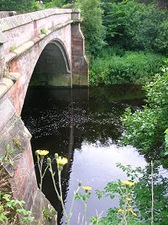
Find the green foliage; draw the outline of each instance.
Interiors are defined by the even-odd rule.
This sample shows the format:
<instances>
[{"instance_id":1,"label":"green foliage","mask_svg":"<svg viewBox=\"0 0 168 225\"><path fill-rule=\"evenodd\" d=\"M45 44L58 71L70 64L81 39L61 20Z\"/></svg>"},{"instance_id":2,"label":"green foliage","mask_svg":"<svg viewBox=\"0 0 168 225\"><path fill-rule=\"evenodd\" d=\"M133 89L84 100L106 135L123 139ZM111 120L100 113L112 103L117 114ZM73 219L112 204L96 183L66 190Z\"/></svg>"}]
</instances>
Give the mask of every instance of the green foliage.
<instances>
[{"instance_id":1,"label":"green foliage","mask_svg":"<svg viewBox=\"0 0 168 225\"><path fill-rule=\"evenodd\" d=\"M122 138L123 143L128 143L133 145L144 152L148 153L151 157L155 156L155 158L162 156L158 153L163 151L164 147L164 133L168 125L168 69L166 66L168 63L167 61L166 64L162 69L160 73L156 74L152 82L150 82L144 86L146 93L146 104L143 108L143 110L137 110L133 112L128 108L125 113L121 119L124 126L126 130L124 135Z\"/></svg>"},{"instance_id":2,"label":"green foliage","mask_svg":"<svg viewBox=\"0 0 168 225\"><path fill-rule=\"evenodd\" d=\"M9 10L23 12L30 11L34 11L46 8L58 7L62 7L65 3L65 1L63 0L43 0L43 4L39 4L37 0L5 0L1 0L0 5L0 9L3 10Z\"/></svg>"},{"instance_id":3,"label":"green foliage","mask_svg":"<svg viewBox=\"0 0 168 225\"><path fill-rule=\"evenodd\" d=\"M166 33L167 35L167 30L168 14L167 10L161 10L157 5L153 3L148 4L142 3L137 2L139 1L132 0L127 1L115 2L107 2L103 3L103 7L104 11L103 23L107 30L107 34L106 39L110 47L113 44L118 44L123 47L130 50L156 50L164 54L167 52L168 39Z\"/></svg>"},{"instance_id":4,"label":"green foliage","mask_svg":"<svg viewBox=\"0 0 168 225\"><path fill-rule=\"evenodd\" d=\"M19 214L22 218L22 224L25 225L29 222L31 222L33 221L33 217L31 215L31 211L26 210L24 207L25 202L23 200L19 200L12 198L12 196L10 194L4 193L0 191L0 220L1 224L5 225L10 224L19 224L18 219Z\"/></svg>"},{"instance_id":5,"label":"green foliage","mask_svg":"<svg viewBox=\"0 0 168 225\"><path fill-rule=\"evenodd\" d=\"M168 20L164 20L159 26L157 32L158 30L158 34L155 40L154 46L156 50L165 54L166 55L168 55Z\"/></svg>"},{"instance_id":6,"label":"green foliage","mask_svg":"<svg viewBox=\"0 0 168 225\"><path fill-rule=\"evenodd\" d=\"M55 210L51 207L49 208L44 208L43 211L43 215L46 219L51 220L53 218L53 214L55 214Z\"/></svg>"},{"instance_id":7,"label":"green foliage","mask_svg":"<svg viewBox=\"0 0 168 225\"><path fill-rule=\"evenodd\" d=\"M115 50L117 49L109 49L104 51L103 51L101 55L95 59L91 61L90 76L90 80L89 81L91 85L95 85L104 84L108 85L113 84L130 83L134 83L141 84L145 81L150 79L152 74L153 74L158 70L161 65L163 61L164 57L158 54L151 53L147 52L132 52L128 51L124 54L122 50L121 49L117 51Z\"/></svg>"},{"instance_id":8,"label":"green foliage","mask_svg":"<svg viewBox=\"0 0 168 225\"><path fill-rule=\"evenodd\" d=\"M117 44L118 42L121 46L122 39L124 34L125 26L125 10L122 9L123 3L119 4L115 2L103 2L102 6L104 11L103 23L106 28L107 32L106 33L106 39L110 47L113 44Z\"/></svg>"},{"instance_id":9,"label":"green foliage","mask_svg":"<svg viewBox=\"0 0 168 225\"><path fill-rule=\"evenodd\" d=\"M40 30L41 34L46 34L47 33L46 28L45 30L44 28Z\"/></svg>"},{"instance_id":10,"label":"green foliage","mask_svg":"<svg viewBox=\"0 0 168 225\"><path fill-rule=\"evenodd\" d=\"M153 188L154 196L154 201L153 203L154 207L153 211L154 215L154 224L159 225L167 225L168 215L167 213L168 209L168 198L167 194L168 180L167 178L165 178L161 175L160 174L158 165L155 162L154 171L152 175L151 172L151 167L147 166L141 173L142 176L140 177L138 182L136 186L135 187L135 191L136 205L140 212L141 221L142 220L143 220L145 224L152 224L150 223L151 213L151 200L152 202L151 195L151 175L152 177L154 190Z\"/></svg>"},{"instance_id":11,"label":"green foliage","mask_svg":"<svg viewBox=\"0 0 168 225\"><path fill-rule=\"evenodd\" d=\"M12 155L14 152L15 151L13 147L11 147L8 143L5 148L5 156L4 157L0 157L0 163L4 162L5 163L10 163L8 164L13 165L13 160Z\"/></svg>"},{"instance_id":12,"label":"green foliage","mask_svg":"<svg viewBox=\"0 0 168 225\"><path fill-rule=\"evenodd\" d=\"M60 7L60 8L64 5L65 1L63 0L54 0L52 1L44 1L45 8L49 8Z\"/></svg>"},{"instance_id":13,"label":"green foliage","mask_svg":"<svg viewBox=\"0 0 168 225\"><path fill-rule=\"evenodd\" d=\"M159 172L159 167L156 162L154 168L154 172L151 166L146 166L145 169L141 169L140 167L134 168L130 165L125 166L119 163L116 165L127 174L127 178L132 181L124 181L118 180L109 182L106 186L103 191L97 190L97 194L98 198L109 197L113 200L115 196L119 197L120 204L119 209L115 208L110 208L107 213L105 217L91 217L91 223L99 225L118 225L116 224L125 225L127 224L132 225L141 225L143 224L148 225L152 224L161 225L159 224L165 225L167 224L168 214L167 216L168 204L168 198L167 193L168 179L163 177ZM151 198L152 192L154 196L154 199ZM153 219L151 216L151 212L153 212Z\"/></svg>"},{"instance_id":14,"label":"green foliage","mask_svg":"<svg viewBox=\"0 0 168 225\"><path fill-rule=\"evenodd\" d=\"M32 3L33 5L35 1L36 0L18 0L20 1L16 0L1 0L0 5L0 9L3 10L21 11L27 11L31 10Z\"/></svg>"},{"instance_id":15,"label":"green foliage","mask_svg":"<svg viewBox=\"0 0 168 225\"><path fill-rule=\"evenodd\" d=\"M10 183L9 182L10 178L7 172L2 165L2 162L0 165L0 224L4 225L15 224L20 224L19 218L21 218L23 222L21 223L24 225L28 224L28 222L33 221L33 217L31 216L31 212L25 209L25 202L22 200L14 199L11 193ZM8 144L6 147L6 151L8 151L8 154L12 154L13 152L13 148L12 150ZM8 157L7 160L10 164L10 161ZM5 159L3 159L3 163L5 160ZM3 157L5 158L7 156Z\"/></svg>"},{"instance_id":16,"label":"green foliage","mask_svg":"<svg viewBox=\"0 0 168 225\"><path fill-rule=\"evenodd\" d=\"M109 182L106 186L103 191L97 190L96 192L99 199L103 197L110 197L112 201L116 196L119 198L119 208L114 207L109 209L106 216L101 218L92 217L90 221L94 223L92 224L105 225L118 225L116 224L124 225L128 224L130 225L139 224L143 224L141 220L139 218L139 213L137 208L136 207L135 194L136 183L133 181L137 180L142 170L138 168L133 169L130 165L124 166L120 164L117 164L117 167L121 168L125 173L126 171L129 180L127 181L120 181L122 180L113 181ZM135 207L136 208L136 212L135 211Z\"/></svg>"},{"instance_id":17,"label":"green foliage","mask_svg":"<svg viewBox=\"0 0 168 225\"><path fill-rule=\"evenodd\" d=\"M10 48L10 51L13 52L16 50L16 46L14 45L13 44Z\"/></svg>"},{"instance_id":18,"label":"green foliage","mask_svg":"<svg viewBox=\"0 0 168 225\"><path fill-rule=\"evenodd\" d=\"M82 20L81 24L82 30L84 34L86 42L86 49L89 54L93 56L94 55L95 56L102 48L105 44L104 40L105 36L105 29L103 25L102 24L102 14L103 12L100 5L100 0L91 0L93 1L87 0L77 0L76 5L77 8L80 8L81 12L81 16Z\"/></svg>"},{"instance_id":19,"label":"green foliage","mask_svg":"<svg viewBox=\"0 0 168 225\"><path fill-rule=\"evenodd\" d=\"M30 7L32 11L36 11L41 9L45 6L40 4L39 5L38 1L33 1L32 0L31 5Z\"/></svg>"},{"instance_id":20,"label":"green foliage","mask_svg":"<svg viewBox=\"0 0 168 225\"><path fill-rule=\"evenodd\" d=\"M168 155L168 129L166 129L165 132L165 150L166 150L164 154L164 155Z\"/></svg>"}]
</instances>

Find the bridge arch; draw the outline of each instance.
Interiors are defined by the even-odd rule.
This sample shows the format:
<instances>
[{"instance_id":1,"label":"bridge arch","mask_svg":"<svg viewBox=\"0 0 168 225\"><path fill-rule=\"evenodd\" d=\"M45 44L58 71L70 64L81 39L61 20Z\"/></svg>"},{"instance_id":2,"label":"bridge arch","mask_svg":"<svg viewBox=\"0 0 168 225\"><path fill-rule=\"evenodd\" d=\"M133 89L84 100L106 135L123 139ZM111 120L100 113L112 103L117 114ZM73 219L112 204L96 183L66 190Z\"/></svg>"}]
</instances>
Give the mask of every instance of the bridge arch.
<instances>
[{"instance_id":1,"label":"bridge arch","mask_svg":"<svg viewBox=\"0 0 168 225\"><path fill-rule=\"evenodd\" d=\"M40 55L36 63L31 79L30 85L47 86L72 86L72 76L70 60L67 53L66 48L63 43L60 39L53 39L45 46Z\"/></svg>"}]
</instances>

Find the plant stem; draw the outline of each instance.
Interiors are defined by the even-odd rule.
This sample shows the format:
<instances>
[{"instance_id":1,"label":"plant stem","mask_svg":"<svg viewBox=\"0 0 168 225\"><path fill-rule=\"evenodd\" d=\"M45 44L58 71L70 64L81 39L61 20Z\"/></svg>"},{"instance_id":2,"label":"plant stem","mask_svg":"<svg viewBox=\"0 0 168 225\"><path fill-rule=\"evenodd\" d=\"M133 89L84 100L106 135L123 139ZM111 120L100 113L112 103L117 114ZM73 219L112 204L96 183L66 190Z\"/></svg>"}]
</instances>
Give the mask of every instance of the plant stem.
<instances>
[{"instance_id":1,"label":"plant stem","mask_svg":"<svg viewBox=\"0 0 168 225\"><path fill-rule=\"evenodd\" d=\"M74 192L72 201L70 207L67 217L68 219L69 222L72 215L72 210L75 199L76 194L79 192L80 188L79 186L78 189Z\"/></svg>"},{"instance_id":2,"label":"plant stem","mask_svg":"<svg viewBox=\"0 0 168 225\"><path fill-rule=\"evenodd\" d=\"M51 164L49 165L50 169L49 168L51 175L53 184L55 192L56 192L58 198L60 198L60 195L56 186L55 179L54 177L55 173L53 172Z\"/></svg>"},{"instance_id":3,"label":"plant stem","mask_svg":"<svg viewBox=\"0 0 168 225\"><path fill-rule=\"evenodd\" d=\"M48 166L45 167L44 172L43 171L43 166L44 158L43 157L41 158L38 156L37 160L39 172L40 174L40 181L39 185L40 187L40 191L42 191L43 181L43 179L45 175L48 168Z\"/></svg>"},{"instance_id":4,"label":"plant stem","mask_svg":"<svg viewBox=\"0 0 168 225\"><path fill-rule=\"evenodd\" d=\"M40 175L40 184L39 182L40 191L42 191L43 177L42 172L43 158L40 158L38 155L37 157L37 162Z\"/></svg>"},{"instance_id":5,"label":"plant stem","mask_svg":"<svg viewBox=\"0 0 168 225\"><path fill-rule=\"evenodd\" d=\"M84 202L84 225L87 225L86 216L87 209L87 205L85 201Z\"/></svg>"},{"instance_id":6,"label":"plant stem","mask_svg":"<svg viewBox=\"0 0 168 225\"><path fill-rule=\"evenodd\" d=\"M59 184L60 196L60 200L62 207L66 220L66 222L65 220L66 224L69 224L69 218L66 212L65 207L63 200L62 188L61 179L61 171L58 167L58 180Z\"/></svg>"},{"instance_id":7,"label":"plant stem","mask_svg":"<svg viewBox=\"0 0 168 225\"><path fill-rule=\"evenodd\" d=\"M59 188L59 192L56 186L55 177L54 178L55 173L53 171L51 163L50 162L49 168L50 166L50 171L51 175L54 188L55 191L59 201L61 202L61 204L65 218L65 224L69 225L69 219L70 219L69 215L67 215L64 204L63 199L62 189L61 180L61 172L59 168L60 167L57 167L58 171L58 178Z\"/></svg>"}]
</instances>

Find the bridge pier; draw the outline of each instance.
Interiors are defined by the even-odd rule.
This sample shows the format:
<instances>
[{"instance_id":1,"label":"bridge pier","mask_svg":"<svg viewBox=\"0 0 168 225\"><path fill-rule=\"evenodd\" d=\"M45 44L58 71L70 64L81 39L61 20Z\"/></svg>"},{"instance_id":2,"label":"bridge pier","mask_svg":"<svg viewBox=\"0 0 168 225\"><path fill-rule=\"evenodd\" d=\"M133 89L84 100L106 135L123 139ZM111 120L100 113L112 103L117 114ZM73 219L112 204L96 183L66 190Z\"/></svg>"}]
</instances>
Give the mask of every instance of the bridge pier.
<instances>
[{"instance_id":1,"label":"bridge pier","mask_svg":"<svg viewBox=\"0 0 168 225\"><path fill-rule=\"evenodd\" d=\"M71 27L72 37L72 44L71 42L72 48L72 85L75 86L88 86L89 81L88 78L88 64L85 53L85 46L84 37L80 28L80 13L79 11L75 11L73 12L72 13L72 18L73 22Z\"/></svg>"},{"instance_id":2,"label":"bridge pier","mask_svg":"<svg viewBox=\"0 0 168 225\"><path fill-rule=\"evenodd\" d=\"M25 201L24 208L28 210L32 210L32 215L34 219L33 223L30 223L34 225L38 224L55 225L57 224L56 219L56 212L53 212L52 222L47 221L47 219L43 217L43 210L51 207L50 203L40 191L37 185L35 172L34 167L34 163L32 155L30 140L31 140L31 135L25 126L21 118L18 116L16 111L9 98L5 95L0 101L0 128L1 132L0 139L0 159L1 157L0 166L0 171L4 170L7 174L9 188L12 193L14 198ZM1 185L0 189L4 188L3 187L3 178L1 181ZM5 113L3 112L5 108ZM27 221L27 225L29 224Z\"/></svg>"}]
</instances>

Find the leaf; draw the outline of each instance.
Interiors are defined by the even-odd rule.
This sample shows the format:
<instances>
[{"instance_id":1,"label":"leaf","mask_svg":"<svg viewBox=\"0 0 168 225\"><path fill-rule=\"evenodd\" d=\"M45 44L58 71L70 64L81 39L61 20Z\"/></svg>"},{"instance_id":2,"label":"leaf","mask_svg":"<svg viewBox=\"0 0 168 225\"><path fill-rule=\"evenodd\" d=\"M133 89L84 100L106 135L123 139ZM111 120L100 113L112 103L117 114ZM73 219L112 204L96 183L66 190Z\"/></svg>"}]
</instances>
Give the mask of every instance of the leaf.
<instances>
[{"instance_id":1,"label":"leaf","mask_svg":"<svg viewBox=\"0 0 168 225\"><path fill-rule=\"evenodd\" d=\"M168 128L167 128L164 133L167 134L168 134Z\"/></svg>"},{"instance_id":2,"label":"leaf","mask_svg":"<svg viewBox=\"0 0 168 225\"><path fill-rule=\"evenodd\" d=\"M4 214L0 214L0 221L3 222L3 225L5 221L5 225L8 220L7 218Z\"/></svg>"},{"instance_id":3,"label":"leaf","mask_svg":"<svg viewBox=\"0 0 168 225\"><path fill-rule=\"evenodd\" d=\"M101 199L104 193L102 191L98 190L96 190L96 192L98 199Z\"/></svg>"},{"instance_id":4,"label":"leaf","mask_svg":"<svg viewBox=\"0 0 168 225\"><path fill-rule=\"evenodd\" d=\"M168 151L166 151L166 153L165 151L163 155L166 156L168 155Z\"/></svg>"}]
</instances>

